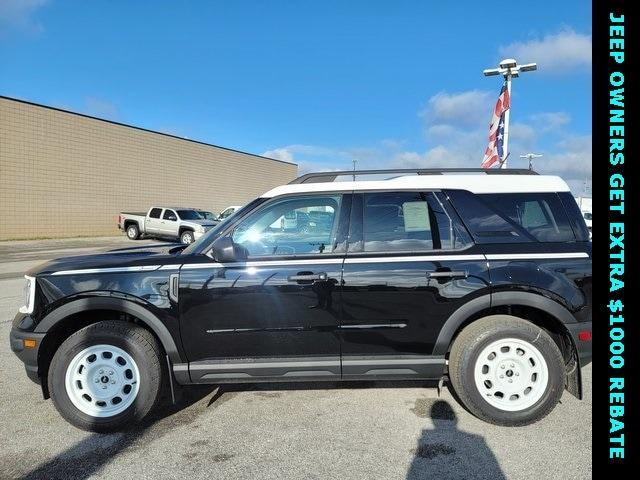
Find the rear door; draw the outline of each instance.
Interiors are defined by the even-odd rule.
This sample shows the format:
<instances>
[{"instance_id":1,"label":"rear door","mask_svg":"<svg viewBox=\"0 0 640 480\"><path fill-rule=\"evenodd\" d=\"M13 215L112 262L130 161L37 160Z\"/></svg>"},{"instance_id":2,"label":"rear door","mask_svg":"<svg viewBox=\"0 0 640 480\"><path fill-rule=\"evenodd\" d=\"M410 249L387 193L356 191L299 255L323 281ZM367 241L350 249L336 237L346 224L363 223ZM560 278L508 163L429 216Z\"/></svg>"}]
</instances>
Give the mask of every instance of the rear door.
<instances>
[{"instance_id":1,"label":"rear door","mask_svg":"<svg viewBox=\"0 0 640 480\"><path fill-rule=\"evenodd\" d=\"M490 292L486 260L473 244L468 233L443 195L438 192L392 191L388 192L370 192L354 195L348 249L343 271L343 317L341 328L343 376L377 378L438 378L444 372L445 356L434 356L434 346L444 323L455 310L473 298Z\"/></svg>"},{"instance_id":2,"label":"rear door","mask_svg":"<svg viewBox=\"0 0 640 480\"><path fill-rule=\"evenodd\" d=\"M338 193L290 196L273 199L229 226L234 241L248 250L248 261L225 265L212 262L188 264L181 269L179 288L181 327L184 345L189 357L192 380L198 382L232 381L241 379L270 380L292 377L327 378L341 378L339 330L341 273L345 250L350 197ZM315 228L303 223L285 227L282 218L292 213L306 214L310 211L321 211L332 218Z\"/></svg>"},{"instance_id":3,"label":"rear door","mask_svg":"<svg viewBox=\"0 0 640 480\"><path fill-rule=\"evenodd\" d=\"M157 235L162 235L162 221L161 217L163 212L162 208L153 207L149 212L145 220L145 232L150 234Z\"/></svg>"}]
</instances>

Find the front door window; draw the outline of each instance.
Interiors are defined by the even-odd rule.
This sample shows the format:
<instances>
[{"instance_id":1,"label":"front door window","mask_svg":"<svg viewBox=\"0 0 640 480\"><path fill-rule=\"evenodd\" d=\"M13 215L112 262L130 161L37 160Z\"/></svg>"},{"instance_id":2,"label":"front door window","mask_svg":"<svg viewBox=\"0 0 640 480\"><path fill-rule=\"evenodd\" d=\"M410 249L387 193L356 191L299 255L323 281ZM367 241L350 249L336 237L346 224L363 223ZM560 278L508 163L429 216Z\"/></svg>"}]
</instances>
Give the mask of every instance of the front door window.
<instances>
[{"instance_id":1,"label":"front door window","mask_svg":"<svg viewBox=\"0 0 640 480\"><path fill-rule=\"evenodd\" d=\"M241 222L234 230L233 240L246 248L250 257L315 255L332 253L335 247L335 240L340 208L340 195L317 195L311 196L292 197L270 203Z\"/></svg>"}]
</instances>

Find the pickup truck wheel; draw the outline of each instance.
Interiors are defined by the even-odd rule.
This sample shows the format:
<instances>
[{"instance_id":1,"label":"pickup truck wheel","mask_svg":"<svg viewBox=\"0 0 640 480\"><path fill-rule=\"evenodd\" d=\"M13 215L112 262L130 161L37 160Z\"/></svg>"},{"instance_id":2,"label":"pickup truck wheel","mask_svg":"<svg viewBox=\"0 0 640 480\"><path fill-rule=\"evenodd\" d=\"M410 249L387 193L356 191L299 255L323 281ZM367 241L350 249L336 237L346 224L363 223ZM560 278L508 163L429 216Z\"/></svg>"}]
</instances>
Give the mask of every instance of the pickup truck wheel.
<instances>
[{"instance_id":1,"label":"pickup truck wheel","mask_svg":"<svg viewBox=\"0 0 640 480\"><path fill-rule=\"evenodd\" d=\"M194 239L194 236L192 231L187 230L183 232L182 232L180 236L181 243L185 244L189 244L193 243Z\"/></svg>"},{"instance_id":2,"label":"pickup truck wheel","mask_svg":"<svg viewBox=\"0 0 640 480\"><path fill-rule=\"evenodd\" d=\"M48 384L50 394L56 408L67 421L80 429L98 432L110 432L122 430L143 419L156 404L160 396L162 375L161 350L154 336L143 327L120 321L102 321L83 328L66 339L55 353L49 369Z\"/></svg>"},{"instance_id":3,"label":"pickup truck wheel","mask_svg":"<svg viewBox=\"0 0 640 480\"><path fill-rule=\"evenodd\" d=\"M476 321L465 328L455 340L449 358L449 376L455 392L466 407L476 416L490 423L507 426L519 426L533 423L545 417L558 403L564 388L564 361L558 346L544 330L523 319L507 315L493 315Z\"/></svg>"},{"instance_id":4,"label":"pickup truck wheel","mask_svg":"<svg viewBox=\"0 0 640 480\"><path fill-rule=\"evenodd\" d=\"M126 232L127 236L130 240L134 240L138 239L140 235L138 226L134 224L127 226Z\"/></svg>"}]
</instances>

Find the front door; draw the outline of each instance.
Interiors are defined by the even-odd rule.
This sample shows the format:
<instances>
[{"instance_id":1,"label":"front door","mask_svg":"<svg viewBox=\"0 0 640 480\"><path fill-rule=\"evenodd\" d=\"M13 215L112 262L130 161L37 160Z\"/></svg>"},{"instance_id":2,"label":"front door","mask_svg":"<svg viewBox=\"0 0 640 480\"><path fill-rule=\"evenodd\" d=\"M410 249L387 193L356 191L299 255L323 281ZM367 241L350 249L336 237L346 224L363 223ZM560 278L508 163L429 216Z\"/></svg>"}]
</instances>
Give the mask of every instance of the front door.
<instances>
[{"instance_id":1,"label":"front door","mask_svg":"<svg viewBox=\"0 0 640 480\"><path fill-rule=\"evenodd\" d=\"M469 236L442 194L431 192L374 192L355 195L353 201L350 240L344 267L342 301L344 313L341 330L344 377L393 378L438 378L444 371L445 358L432 356L434 345L443 324L452 313L472 297L488 292L488 274L485 257L475 250Z\"/></svg>"},{"instance_id":2,"label":"front door","mask_svg":"<svg viewBox=\"0 0 640 480\"><path fill-rule=\"evenodd\" d=\"M176 211L169 209L165 209L162 217L161 228L161 235L168 237L178 237L179 230L179 226L178 217Z\"/></svg>"},{"instance_id":3,"label":"front door","mask_svg":"<svg viewBox=\"0 0 640 480\"><path fill-rule=\"evenodd\" d=\"M339 378L341 373L339 327L341 269L344 257L348 203L341 195L322 195L291 196L269 201L230 227L233 240L248 250L247 262L220 265L213 262L187 264L181 269L179 287L181 328L184 347L189 357L191 378L196 382L212 382L242 380L275 380L302 376L314 378ZM286 227L282 219L292 211L296 212L297 222ZM325 221L315 222L309 219L310 212L321 212Z\"/></svg>"}]
</instances>

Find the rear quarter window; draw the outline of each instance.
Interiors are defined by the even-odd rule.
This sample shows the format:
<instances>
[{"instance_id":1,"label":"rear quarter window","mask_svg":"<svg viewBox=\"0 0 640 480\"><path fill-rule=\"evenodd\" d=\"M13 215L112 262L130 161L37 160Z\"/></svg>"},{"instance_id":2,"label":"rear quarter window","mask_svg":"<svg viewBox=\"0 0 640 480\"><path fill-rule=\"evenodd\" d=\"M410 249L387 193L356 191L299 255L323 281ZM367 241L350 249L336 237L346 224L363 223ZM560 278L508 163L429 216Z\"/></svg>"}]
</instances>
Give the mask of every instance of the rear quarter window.
<instances>
[{"instance_id":1,"label":"rear quarter window","mask_svg":"<svg viewBox=\"0 0 640 480\"><path fill-rule=\"evenodd\" d=\"M581 212L576 200L570 192L560 192L558 195L562 203L569 218L577 240L580 241L589 241L589 234L585 219L591 219L591 214L589 214L589 218Z\"/></svg>"},{"instance_id":2,"label":"rear quarter window","mask_svg":"<svg viewBox=\"0 0 640 480\"><path fill-rule=\"evenodd\" d=\"M465 191L449 191L448 194L458 212L478 243L561 242L568 242L577 240L562 201L557 193L528 193L484 194L478 195Z\"/></svg>"}]
</instances>

